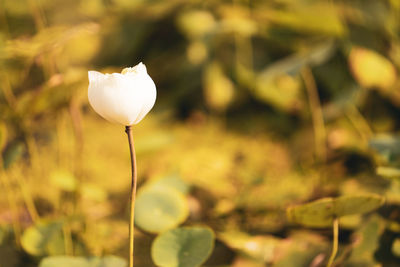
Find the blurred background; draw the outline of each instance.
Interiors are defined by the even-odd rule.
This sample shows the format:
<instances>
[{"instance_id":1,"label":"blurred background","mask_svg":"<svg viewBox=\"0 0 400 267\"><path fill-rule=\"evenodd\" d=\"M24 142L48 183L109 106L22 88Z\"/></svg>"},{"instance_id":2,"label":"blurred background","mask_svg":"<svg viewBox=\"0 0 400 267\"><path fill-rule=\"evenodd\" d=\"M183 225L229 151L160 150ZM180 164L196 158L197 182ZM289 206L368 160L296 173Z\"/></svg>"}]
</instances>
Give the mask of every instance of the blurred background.
<instances>
[{"instance_id":1,"label":"blurred background","mask_svg":"<svg viewBox=\"0 0 400 267\"><path fill-rule=\"evenodd\" d=\"M331 252L331 228L312 229L288 222L285 210L290 205L304 203L321 198L374 192L386 197L386 204L376 212L343 218L341 222L340 248L336 266L400 266L400 2L396 0L231 0L168 0L0 0L0 267L38 266L43 258L56 255L97 256L114 255L127 259L130 173L129 149L123 126L109 123L93 112L87 101L88 69L111 73L143 62L157 86L158 97L154 108L134 130L138 162L139 189L136 241L136 266L154 266L150 255L151 245L157 233L182 225L208 225L216 234L215 248L204 266L280 267L322 266ZM149 185L175 187L161 204L151 202ZM163 203L168 203L167 212L155 217L145 213L154 209L164 210Z\"/></svg>"}]
</instances>

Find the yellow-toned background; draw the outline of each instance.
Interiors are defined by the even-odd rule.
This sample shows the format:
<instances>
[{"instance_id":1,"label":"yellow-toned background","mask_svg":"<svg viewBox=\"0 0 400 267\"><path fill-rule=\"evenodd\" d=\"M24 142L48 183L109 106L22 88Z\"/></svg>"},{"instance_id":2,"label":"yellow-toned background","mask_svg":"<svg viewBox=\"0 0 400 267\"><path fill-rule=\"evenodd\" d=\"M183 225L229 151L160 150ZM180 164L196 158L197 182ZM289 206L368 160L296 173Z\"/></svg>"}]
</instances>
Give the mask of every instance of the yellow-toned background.
<instances>
[{"instance_id":1,"label":"yellow-toned background","mask_svg":"<svg viewBox=\"0 0 400 267\"><path fill-rule=\"evenodd\" d=\"M273 266L293 267L320 266L330 249L331 231L304 228L287 222L285 207L323 197L375 192L387 197L386 205L372 215L357 216L343 221L340 256L337 262L343 266L400 266L400 196L399 173L387 173L400 167L400 2L396 0L280 0L264 1L242 0L231 1L159 0L0 0L0 145L2 165L0 175L0 267L37 266L43 257L59 254L90 256L116 255L126 258L130 164L128 146L123 126L109 123L94 113L87 100L87 71L120 72L122 68L144 62L157 87L158 95L155 107L134 130L138 161L139 189L150 181L175 175L191 188L187 198L190 214L184 225L210 225L218 239L212 256L205 266L238 266L242 267ZM48 247L39 257L26 251L23 237L26 229L43 222L60 222L63 226L63 249ZM136 266L151 266L150 247L155 235L137 230ZM231 231L243 233L242 239L225 233Z\"/></svg>"}]
</instances>

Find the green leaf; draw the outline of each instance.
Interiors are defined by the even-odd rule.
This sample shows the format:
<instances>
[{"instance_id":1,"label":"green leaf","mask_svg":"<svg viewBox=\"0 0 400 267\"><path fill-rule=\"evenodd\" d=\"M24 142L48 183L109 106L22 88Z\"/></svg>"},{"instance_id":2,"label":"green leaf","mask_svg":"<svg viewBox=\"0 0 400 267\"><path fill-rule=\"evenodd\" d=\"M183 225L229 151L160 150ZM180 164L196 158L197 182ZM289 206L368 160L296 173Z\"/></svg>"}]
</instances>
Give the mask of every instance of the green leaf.
<instances>
[{"instance_id":1,"label":"green leaf","mask_svg":"<svg viewBox=\"0 0 400 267\"><path fill-rule=\"evenodd\" d=\"M4 160L3 165L5 170L6 169L11 166L14 162L21 158L21 157L24 152L25 148L22 142L18 142L10 146L5 150L4 156Z\"/></svg>"},{"instance_id":2,"label":"green leaf","mask_svg":"<svg viewBox=\"0 0 400 267\"><path fill-rule=\"evenodd\" d=\"M175 174L173 174L156 180L151 182L148 186L154 188L159 188L161 189L165 187L169 187L174 189L186 195L189 191L190 188L188 184L180 178L181 177Z\"/></svg>"},{"instance_id":3,"label":"green leaf","mask_svg":"<svg viewBox=\"0 0 400 267\"><path fill-rule=\"evenodd\" d=\"M166 267L194 267L199 266L206 261L206 260L210 255L213 249L214 243L214 233L209 228L201 227L183 227L181 228L173 229L158 236L153 243L151 251L153 261L154 261L157 266Z\"/></svg>"},{"instance_id":4,"label":"green leaf","mask_svg":"<svg viewBox=\"0 0 400 267\"><path fill-rule=\"evenodd\" d=\"M182 193L170 187L144 187L138 194L135 207L135 223L141 228L146 231L154 233L159 233L178 226L185 221L189 214L188 202Z\"/></svg>"},{"instance_id":5,"label":"green leaf","mask_svg":"<svg viewBox=\"0 0 400 267\"><path fill-rule=\"evenodd\" d=\"M343 196L338 198L334 201L335 205L335 213L337 217L356 214L361 214L369 212L376 209L384 204L384 199L382 196L371 194L372 195L354 196Z\"/></svg>"},{"instance_id":6,"label":"green leaf","mask_svg":"<svg viewBox=\"0 0 400 267\"><path fill-rule=\"evenodd\" d=\"M377 137L373 138L369 141L369 146L374 150L387 162L394 163L392 162L397 162L400 157L400 139L398 136L390 135L378 135Z\"/></svg>"},{"instance_id":7,"label":"green leaf","mask_svg":"<svg viewBox=\"0 0 400 267\"><path fill-rule=\"evenodd\" d=\"M121 258L113 256L107 256L103 258L92 257L88 258L79 257L63 256L55 256L49 257L43 259L40 263L39 267L126 267L127 265L126 261Z\"/></svg>"},{"instance_id":8,"label":"green leaf","mask_svg":"<svg viewBox=\"0 0 400 267\"><path fill-rule=\"evenodd\" d=\"M316 257L322 257L320 255L326 255L330 248L327 241L321 236L317 234L307 231L294 231L280 244L276 253L275 253L275 258L273 263L273 267L299 267L320 266L324 266L320 264L312 264Z\"/></svg>"},{"instance_id":9,"label":"green leaf","mask_svg":"<svg viewBox=\"0 0 400 267\"><path fill-rule=\"evenodd\" d=\"M371 194L370 195L354 196L344 196L336 198L325 198L317 200L313 202L302 205L290 207L287 210L287 215L290 221L313 227L325 227L330 226L333 222L334 218L342 217L342 216L365 213L373 210L384 204L384 198L378 195Z\"/></svg>"},{"instance_id":10,"label":"green leaf","mask_svg":"<svg viewBox=\"0 0 400 267\"><path fill-rule=\"evenodd\" d=\"M333 220L334 209L333 198L325 198L316 201L299 206L289 207L287 210L287 216L290 221L310 226L317 227L324 227L332 224Z\"/></svg>"},{"instance_id":11,"label":"green leaf","mask_svg":"<svg viewBox=\"0 0 400 267\"><path fill-rule=\"evenodd\" d=\"M21 244L24 250L31 255L37 256L52 255L57 255L64 254L65 252L63 236L62 227L62 223L58 222L42 222L37 224L26 229L23 234L21 240Z\"/></svg>"},{"instance_id":12,"label":"green leaf","mask_svg":"<svg viewBox=\"0 0 400 267\"><path fill-rule=\"evenodd\" d=\"M353 248L350 256L348 260L349 266L377 266L378 263L375 260L374 253L379 247L379 241L381 236L385 229L386 223L383 219L376 215L370 217L368 221L364 221L363 226L354 233L352 237L353 240L357 240L357 242L354 242Z\"/></svg>"}]
</instances>

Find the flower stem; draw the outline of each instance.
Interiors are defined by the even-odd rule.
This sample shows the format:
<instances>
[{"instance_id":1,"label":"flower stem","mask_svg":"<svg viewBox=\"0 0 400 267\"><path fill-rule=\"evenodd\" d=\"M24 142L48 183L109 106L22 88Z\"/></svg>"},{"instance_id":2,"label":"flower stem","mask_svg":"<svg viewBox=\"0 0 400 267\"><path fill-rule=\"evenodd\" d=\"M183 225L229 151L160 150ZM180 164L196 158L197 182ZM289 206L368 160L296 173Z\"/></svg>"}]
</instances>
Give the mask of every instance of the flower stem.
<instances>
[{"instance_id":1,"label":"flower stem","mask_svg":"<svg viewBox=\"0 0 400 267\"><path fill-rule=\"evenodd\" d=\"M126 126L125 132L127 133L128 137L129 145L130 149L131 163L132 177L130 197L130 212L129 235L129 267L133 267L134 261L134 218L135 204L136 194L137 180L136 157L135 153L133 137L132 132L132 127L130 126Z\"/></svg>"},{"instance_id":2,"label":"flower stem","mask_svg":"<svg viewBox=\"0 0 400 267\"><path fill-rule=\"evenodd\" d=\"M338 250L339 229L339 219L337 218L335 218L333 222L333 246L331 255L328 262L327 267L331 267L333 263Z\"/></svg>"}]
</instances>

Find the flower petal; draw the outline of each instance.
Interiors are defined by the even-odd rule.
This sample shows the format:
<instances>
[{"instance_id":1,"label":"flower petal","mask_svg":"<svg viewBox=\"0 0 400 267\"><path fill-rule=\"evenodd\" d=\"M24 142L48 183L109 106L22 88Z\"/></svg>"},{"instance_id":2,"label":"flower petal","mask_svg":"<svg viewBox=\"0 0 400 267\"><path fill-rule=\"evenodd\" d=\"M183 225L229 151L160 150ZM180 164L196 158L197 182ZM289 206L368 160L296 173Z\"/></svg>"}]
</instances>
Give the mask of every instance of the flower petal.
<instances>
[{"instance_id":1,"label":"flower petal","mask_svg":"<svg viewBox=\"0 0 400 267\"><path fill-rule=\"evenodd\" d=\"M89 71L88 74L89 82L92 83L102 81L105 77L106 76L102 73L95 71Z\"/></svg>"},{"instance_id":2,"label":"flower petal","mask_svg":"<svg viewBox=\"0 0 400 267\"><path fill-rule=\"evenodd\" d=\"M104 118L112 122L116 122L125 125L129 125L136 124L142 120L145 115L149 112L154 105L156 98L156 87L152 79L147 73L145 65L141 63L134 67L125 69L122 73L104 74L94 71L89 71L89 81L88 96L90 104L96 112Z\"/></svg>"}]
</instances>

